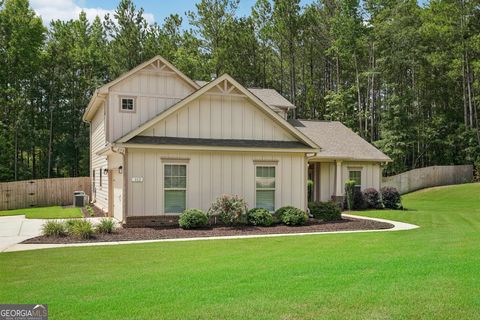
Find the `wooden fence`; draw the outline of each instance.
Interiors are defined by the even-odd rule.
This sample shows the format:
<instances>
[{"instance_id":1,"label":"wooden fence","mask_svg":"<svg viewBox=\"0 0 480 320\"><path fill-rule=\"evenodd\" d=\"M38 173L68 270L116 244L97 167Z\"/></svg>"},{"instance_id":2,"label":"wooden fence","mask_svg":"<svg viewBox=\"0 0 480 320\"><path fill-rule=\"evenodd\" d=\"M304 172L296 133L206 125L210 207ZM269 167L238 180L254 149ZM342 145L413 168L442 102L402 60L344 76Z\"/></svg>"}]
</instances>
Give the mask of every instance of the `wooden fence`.
<instances>
[{"instance_id":1,"label":"wooden fence","mask_svg":"<svg viewBox=\"0 0 480 320\"><path fill-rule=\"evenodd\" d=\"M0 210L17 209L31 207L55 205L71 205L73 202L73 191L85 191L90 197L91 189L91 182L90 177L77 177L75 178L62 178L46 179L19 181L14 182L0 183Z\"/></svg>"},{"instance_id":2,"label":"wooden fence","mask_svg":"<svg viewBox=\"0 0 480 320\"><path fill-rule=\"evenodd\" d=\"M473 165L458 165L454 166L434 166L416 169L393 176L382 178L382 186L391 186L396 188L402 194L425 188L437 186L449 185L465 183L473 181Z\"/></svg>"}]
</instances>

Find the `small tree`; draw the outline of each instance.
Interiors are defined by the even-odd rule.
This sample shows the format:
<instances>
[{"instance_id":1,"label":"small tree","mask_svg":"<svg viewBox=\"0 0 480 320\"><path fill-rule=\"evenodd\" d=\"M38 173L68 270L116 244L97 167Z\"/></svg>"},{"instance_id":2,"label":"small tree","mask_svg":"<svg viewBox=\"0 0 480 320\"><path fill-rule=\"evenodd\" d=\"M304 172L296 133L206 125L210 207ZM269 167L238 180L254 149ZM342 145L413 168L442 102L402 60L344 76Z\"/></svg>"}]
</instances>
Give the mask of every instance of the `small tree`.
<instances>
[{"instance_id":1,"label":"small tree","mask_svg":"<svg viewBox=\"0 0 480 320\"><path fill-rule=\"evenodd\" d=\"M347 205L347 207L349 211L353 209L354 202L354 198L356 181L354 180L347 180L345 184L345 193Z\"/></svg>"}]
</instances>

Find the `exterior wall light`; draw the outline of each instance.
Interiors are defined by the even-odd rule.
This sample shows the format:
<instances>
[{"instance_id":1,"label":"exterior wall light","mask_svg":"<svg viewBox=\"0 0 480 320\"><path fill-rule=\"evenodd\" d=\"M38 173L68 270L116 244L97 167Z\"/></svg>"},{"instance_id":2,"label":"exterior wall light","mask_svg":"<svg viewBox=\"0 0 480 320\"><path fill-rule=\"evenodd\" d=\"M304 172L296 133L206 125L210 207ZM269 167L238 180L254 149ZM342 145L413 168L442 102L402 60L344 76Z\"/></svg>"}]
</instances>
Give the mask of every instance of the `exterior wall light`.
<instances>
[{"instance_id":1,"label":"exterior wall light","mask_svg":"<svg viewBox=\"0 0 480 320\"><path fill-rule=\"evenodd\" d=\"M123 166L119 166L118 169L119 174L122 174L123 170Z\"/></svg>"}]
</instances>

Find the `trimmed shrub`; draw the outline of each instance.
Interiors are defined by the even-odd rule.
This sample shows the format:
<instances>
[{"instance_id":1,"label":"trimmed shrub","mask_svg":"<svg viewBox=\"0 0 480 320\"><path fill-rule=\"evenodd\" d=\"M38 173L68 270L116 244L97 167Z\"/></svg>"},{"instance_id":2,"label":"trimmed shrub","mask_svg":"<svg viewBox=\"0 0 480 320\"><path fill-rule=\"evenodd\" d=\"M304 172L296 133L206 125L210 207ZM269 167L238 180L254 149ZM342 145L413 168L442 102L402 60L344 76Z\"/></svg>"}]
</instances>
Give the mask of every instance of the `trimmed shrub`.
<instances>
[{"instance_id":1,"label":"trimmed shrub","mask_svg":"<svg viewBox=\"0 0 480 320\"><path fill-rule=\"evenodd\" d=\"M271 213L266 209L262 208L255 208L248 211L247 216L247 220L249 224L256 226L269 226L273 224L273 217Z\"/></svg>"},{"instance_id":2,"label":"trimmed shrub","mask_svg":"<svg viewBox=\"0 0 480 320\"><path fill-rule=\"evenodd\" d=\"M372 209L381 209L383 208L383 204L381 199L380 194L376 189L372 188L368 188L363 191L363 197L367 208Z\"/></svg>"},{"instance_id":3,"label":"trimmed shrub","mask_svg":"<svg viewBox=\"0 0 480 320\"><path fill-rule=\"evenodd\" d=\"M332 200L327 202L313 202L309 203L309 207L310 211L314 218L323 220L324 221L328 221L341 220L341 212L340 205Z\"/></svg>"},{"instance_id":4,"label":"trimmed shrub","mask_svg":"<svg viewBox=\"0 0 480 320\"><path fill-rule=\"evenodd\" d=\"M345 183L345 195L346 207L348 210L352 210L354 207L354 202L355 186L356 182L353 180L347 180Z\"/></svg>"},{"instance_id":5,"label":"trimmed shrub","mask_svg":"<svg viewBox=\"0 0 480 320\"><path fill-rule=\"evenodd\" d=\"M403 207L401 201L401 197L397 189L393 187L382 187L381 190L382 198L385 208L398 210L399 209L403 209Z\"/></svg>"},{"instance_id":6,"label":"trimmed shrub","mask_svg":"<svg viewBox=\"0 0 480 320\"><path fill-rule=\"evenodd\" d=\"M229 226L246 222L247 205L244 199L236 195L222 195L215 200L212 204L208 212L211 215L218 215L220 220L225 224Z\"/></svg>"},{"instance_id":7,"label":"trimmed shrub","mask_svg":"<svg viewBox=\"0 0 480 320\"><path fill-rule=\"evenodd\" d=\"M90 221L82 219L77 219L79 220L73 220L71 221L75 221L70 225L69 232L71 235L82 239L89 239L93 237L94 233L94 229L92 224Z\"/></svg>"},{"instance_id":8,"label":"trimmed shrub","mask_svg":"<svg viewBox=\"0 0 480 320\"><path fill-rule=\"evenodd\" d=\"M291 206L285 206L280 208L275 211L274 219L281 222L282 221L282 217L285 212L292 209L296 209L295 207Z\"/></svg>"},{"instance_id":9,"label":"trimmed shrub","mask_svg":"<svg viewBox=\"0 0 480 320\"><path fill-rule=\"evenodd\" d=\"M67 229L66 224L60 221L55 220L51 220L44 223L41 228L42 234L43 235L49 237L56 237L65 236L67 232Z\"/></svg>"},{"instance_id":10,"label":"trimmed shrub","mask_svg":"<svg viewBox=\"0 0 480 320\"><path fill-rule=\"evenodd\" d=\"M365 199L361 190L360 186L356 186L354 189L353 208L355 210L363 210L367 208L367 205Z\"/></svg>"},{"instance_id":11,"label":"trimmed shrub","mask_svg":"<svg viewBox=\"0 0 480 320\"><path fill-rule=\"evenodd\" d=\"M116 224L114 220L111 218L102 218L95 228L95 231L98 233L110 234L114 232L116 228Z\"/></svg>"},{"instance_id":12,"label":"trimmed shrub","mask_svg":"<svg viewBox=\"0 0 480 320\"><path fill-rule=\"evenodd\" d=\"M287 225L292 226L302 225L306 223L308 219L308 215L302 210L301 210L297 208L291 207L289 208L284 210L280 218L283 223Z\"/></svg>"},{"instance_id":13,"label":"trimmed shrub","mask_svg":"<svg viewBox=\"0 0 480 320\"><path fill-rule=\"evenodd\" d=\"M197 209L187 209L180 215L179 220L179 226L183 229L190 229L201 228L207 226L209 221L209 218L207 214L201 210Z\"/></svg>"}]
</instances>

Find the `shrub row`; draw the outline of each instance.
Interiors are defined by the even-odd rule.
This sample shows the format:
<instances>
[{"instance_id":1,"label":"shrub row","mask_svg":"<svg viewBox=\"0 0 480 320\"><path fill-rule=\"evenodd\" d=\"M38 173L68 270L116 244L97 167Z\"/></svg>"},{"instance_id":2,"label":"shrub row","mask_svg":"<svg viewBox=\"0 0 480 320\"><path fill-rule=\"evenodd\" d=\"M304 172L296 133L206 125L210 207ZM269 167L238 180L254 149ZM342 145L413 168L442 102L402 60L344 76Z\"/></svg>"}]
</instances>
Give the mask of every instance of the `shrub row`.
<instances>
[{"instance_id":1,"label":"shrub row","mask_svg":"<svg viewBox=\"0 0 480 320\"><path fill-rule=\"evenodd\" d=\"M382 187L380 192L373 188L368 188L363 191L359 190L361 189L357 187L353 189L353 196L351 192L349 196L354 198L351 201L351 210L376 209L382 209L384 208L398 210L403 208L401 201L401 197L397 189L393 187ZM349 195L347 193L344 203L344 208L349 208L348 204L349 200L348 199ZM346 186L346 190L348 189Z\"/></svg>"},{"instance_id":2,"label":"shrub row","mask_svg":"<svg viewBox=\"0 0 480 320\"><path fill-rule=\"evenodd\" d=\"M92 238L95 233L113 233L116 228L116 224L114 220L110 218L102 218L98 224L94 227L90 221L83 219L71 219L64 221L52 220L45 222L42 226L42 235L50 237L59 237L69 235L79 238L84 239L88 239Z\"/></svg>"},{"instance_id":3,"label":"shrub row","mask_svg":"<svg viewBox=\"0 0 480 320\"><path fill-rule=\"evenodd\" d=\"M269 226L276 222L280 222L292 226L305 224L308 220L308 215L300 209L289 206L280 208L273 214L266 209L262 208L254 208L248 211L246 203L241 197L230 195L223 195L214 202L208 212L197 209L187 209L179 216L179 226L184 229L191 229L207 227L210 217L214 215L219 217L220 221L227 226L246 224L257 226Z\"/></svg>"}]
</instances>

